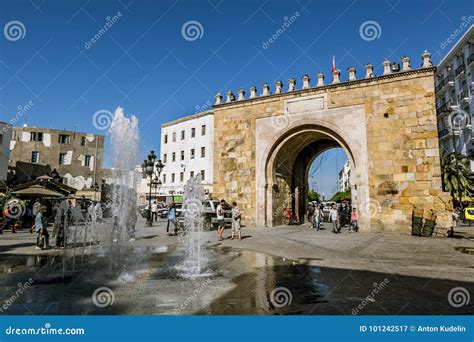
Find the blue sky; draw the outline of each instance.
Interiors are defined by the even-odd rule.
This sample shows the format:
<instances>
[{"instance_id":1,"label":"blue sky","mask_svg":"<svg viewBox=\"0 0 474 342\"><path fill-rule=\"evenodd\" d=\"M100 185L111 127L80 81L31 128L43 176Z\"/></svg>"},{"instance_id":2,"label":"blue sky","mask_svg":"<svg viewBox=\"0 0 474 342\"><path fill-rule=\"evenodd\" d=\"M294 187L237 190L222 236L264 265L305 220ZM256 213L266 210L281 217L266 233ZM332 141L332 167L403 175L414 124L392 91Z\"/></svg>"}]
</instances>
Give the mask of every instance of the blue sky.
<instances>
[{"instance_id":1,"label":"blue sky","mask_svg":"<svg viewBox=\"0 0 474 342\"><path fill-rule=\"evenodd\" d=\"M160 124L193 113L212 104L217 91L224 93L229 89L247 88L267 82L273 86L275 81L296 77L299 82L302 74L309 74L315 85L316 75L321 70L329 80L331 61L334 54L343 79L347 79L346 68L355 65L360 76L367 61L375 65L375 74L380 74L384 57L397 62L405 55L410 55L412 66L419 67L423 49L431 50L435 64L452 46L441 47L446 38L473 12L473 1L415 1L396 0L362 1L270 0L266 1L180 0L103 0L99 1L77 0L19 0L11 1L1 0L0 17L2 27L12 21L20 21L25 28L21 39L6 39L6 33L0 37L0 120L10 120L19 107L32 101L33 105L19 122L38 126L101 133L93 124L93 114L100 110L112 111L118 106L124 107L127 114L134 114L140 119L143 157L151 149L159 150ZM335 159L342 166L344 154L341 150L331 150L323 172L325 179L319 187L320 192L331 193L336 179ZM185 39L182 33L183 24L196 20L203 29L198 39ZM376 23L376 35L363 37L360 32L361 24L371 21ZM273 43L264 45L291 16L297 17ZM114 14L117 19L96 42L90 43L92 39Z\"/></svg>"}]
</instances>

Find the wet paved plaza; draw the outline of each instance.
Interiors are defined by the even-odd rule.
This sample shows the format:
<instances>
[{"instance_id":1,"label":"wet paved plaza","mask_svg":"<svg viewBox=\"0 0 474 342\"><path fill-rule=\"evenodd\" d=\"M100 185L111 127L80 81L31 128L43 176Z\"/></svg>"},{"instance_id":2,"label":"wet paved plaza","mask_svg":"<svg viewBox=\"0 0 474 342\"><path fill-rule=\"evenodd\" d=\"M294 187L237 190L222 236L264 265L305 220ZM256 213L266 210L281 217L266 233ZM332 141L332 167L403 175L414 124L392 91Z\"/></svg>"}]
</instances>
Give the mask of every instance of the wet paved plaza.
<instances>
[{"instance_id":1,"label":"wet paved plaza","mask_svg":"<svg viewBox=\"0 0 474 342\"><path fill-rule=\"evenodd\" d=\"M473 268L474 256L449 246L451 261L443 258L444 249L433 250L432 260L419 260L419 254L402 254L396 269L393 256L388 249L383 256L373 241L370 247L375 256L371 259L365 256L366 270L358 266L359 254L353 253L353 259L345 260L347 249L340 237L330 234L316 236L328 250L330 239L342 250L333 252L335 258L325 257L321 246L318 253L305 253L311 240L309 235L302 242L298 242L303 236L293 235L291 230L280 230L267 242L264 235L255 235L255 230L247 229L244 240L216 243L213 232L209 233L207 249L208 264L201 277L191 278L183 275L179 267L185 255L177 237L165 237L160 226L146 233L143 239L124 249L118 262L114 261L113 270L106 248L92 246L90 253L76 255L74 266L70 250L64 258L54 252L35 253L33 245L9 247L4 244L0 256L0 304L4 304L2 314L143 315L275 315L326 314L359 315L380 314L403 315L474 314L472 300L458 307L449 294L453 289L462 288L472 297L474 293L474 278L468 279ZM424 239L412 243L452 243L467 248L473 244L469 241L455 242L444 239L431 240ZM371 240L362 234L354 239L363 239L365 246ZM19 295L15 295L26 282L32 283ZM433 246L420 246L422 255L427 256L425 248L432 250ZM300 229L301 235L317 233ZM255 246L260 241L263 250L256 250ZM464 275L460 276L463 263L465 268ZM306 258L298 257L298 253L306 254ZM430 266L432 277L426 276ZM443 265L442 262L450 262L452 266ZM278 253L269 253L273 249L278 249ZM317 243L310 248L318 249Z\"/></svg>"}]
</instances>

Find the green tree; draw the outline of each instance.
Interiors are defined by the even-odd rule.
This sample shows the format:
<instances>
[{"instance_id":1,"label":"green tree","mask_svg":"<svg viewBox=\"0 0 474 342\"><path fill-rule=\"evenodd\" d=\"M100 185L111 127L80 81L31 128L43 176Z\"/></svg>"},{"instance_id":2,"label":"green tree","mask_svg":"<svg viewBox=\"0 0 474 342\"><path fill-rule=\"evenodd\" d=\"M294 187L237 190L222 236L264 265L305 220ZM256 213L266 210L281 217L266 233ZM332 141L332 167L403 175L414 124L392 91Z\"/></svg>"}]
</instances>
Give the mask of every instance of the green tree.
<instances>
[{"instance_id":1,"label":"green tree","mask_svg":"<svg viewBox=\"0 0 474 342\"><path fill-rule=\"evenodd\" d=\"M350 188L345 191L341 192L337 192L332 196L331 201L338 202L339 202L343 200L351 200L351 190Z\"/></svg>"},{"instance_id":2,"label":"green tree","mask_svg":"<svg viewBox=\"0 0 474 342\"><path fill-rule=\"evenodd\" d=\"M311 201L315 201L320 202L320 196L317 192L313 190L309 190L308 193L308 200Z\"/></svg>"},{"instance_id":3,"label":"green tree","mask_svg":"<svg viewBox=\"0 0 474 342\"><path fill-rule=\"evenodd\" d=\"M453 199L458 200L460 193L462 197L474 195L474 174L471 170L470 163L470 159L466 156L462 154L454 152L446 153L442 152L441 157L441 166L443 190L451 193Z\"/></svg>"}]
</instances>

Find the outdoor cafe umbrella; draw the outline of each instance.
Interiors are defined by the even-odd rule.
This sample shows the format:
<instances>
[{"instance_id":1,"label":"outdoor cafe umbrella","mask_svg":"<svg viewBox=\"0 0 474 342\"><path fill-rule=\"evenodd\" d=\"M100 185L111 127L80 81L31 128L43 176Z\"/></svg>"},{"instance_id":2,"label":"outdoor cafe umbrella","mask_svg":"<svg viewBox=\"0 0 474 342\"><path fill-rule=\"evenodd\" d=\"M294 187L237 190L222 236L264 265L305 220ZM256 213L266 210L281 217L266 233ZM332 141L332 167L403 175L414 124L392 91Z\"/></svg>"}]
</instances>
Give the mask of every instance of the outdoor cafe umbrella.
<instances>
[{"instance_id":1,"label":"outdoor cafe umbrella","mask_svg":"<svg viewBox=\"0 0 474 342\"><path fill-rule=\"evenodd\" d=\"M34 185L27 188L22 189L14 191L13 192L14 195L21 197L37 197L46 198L44 197L51 198L60 198L65 196L64 194L46 188L40 185Z\"/></svg>"}]
</instances>

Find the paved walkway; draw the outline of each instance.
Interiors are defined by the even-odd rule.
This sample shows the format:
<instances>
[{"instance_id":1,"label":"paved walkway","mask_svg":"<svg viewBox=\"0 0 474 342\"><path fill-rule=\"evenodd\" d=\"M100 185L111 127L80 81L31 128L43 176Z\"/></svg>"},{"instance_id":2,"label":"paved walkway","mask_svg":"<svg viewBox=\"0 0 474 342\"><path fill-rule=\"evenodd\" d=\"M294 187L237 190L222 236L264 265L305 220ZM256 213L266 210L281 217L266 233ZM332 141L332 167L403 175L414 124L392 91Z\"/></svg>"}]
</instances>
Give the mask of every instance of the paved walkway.
<instances>
[{"instance_id":1,"label":"paved walkway","mask_svg":"<svg viewBox=\"0 0 474 342\"><path fill-rule=\"evenodd\" d=\"M325 223L327 230L315 231L307 225L300 226L264 227L259 228L251 227L243 229L244 240L240 241L227 239L221 242L217 241L215 231L206 232L209 246L221 246L246 249L267 253L310 265L388 273L433 278L448 279L473 282L474 278L474 255L459 252L456 248L467 248L474 252L474 239L433 237L426 238L388 233L348 233L345 229L340 235L330 232L328 223ZM55 250L43 251L35 250L35 236L24 230L15 235L5 231L0 237L0 255L30 255L59 253ZM132 243L138 246L155 247L175 245L180 243L180 238L165 236L165 221L160 221L153 227L143 227L143 238ZM225 236L230 238L230 231L226 229ZM145 221L140 220L139 225L144 226Z\"/></svg>"}]
</instances>

